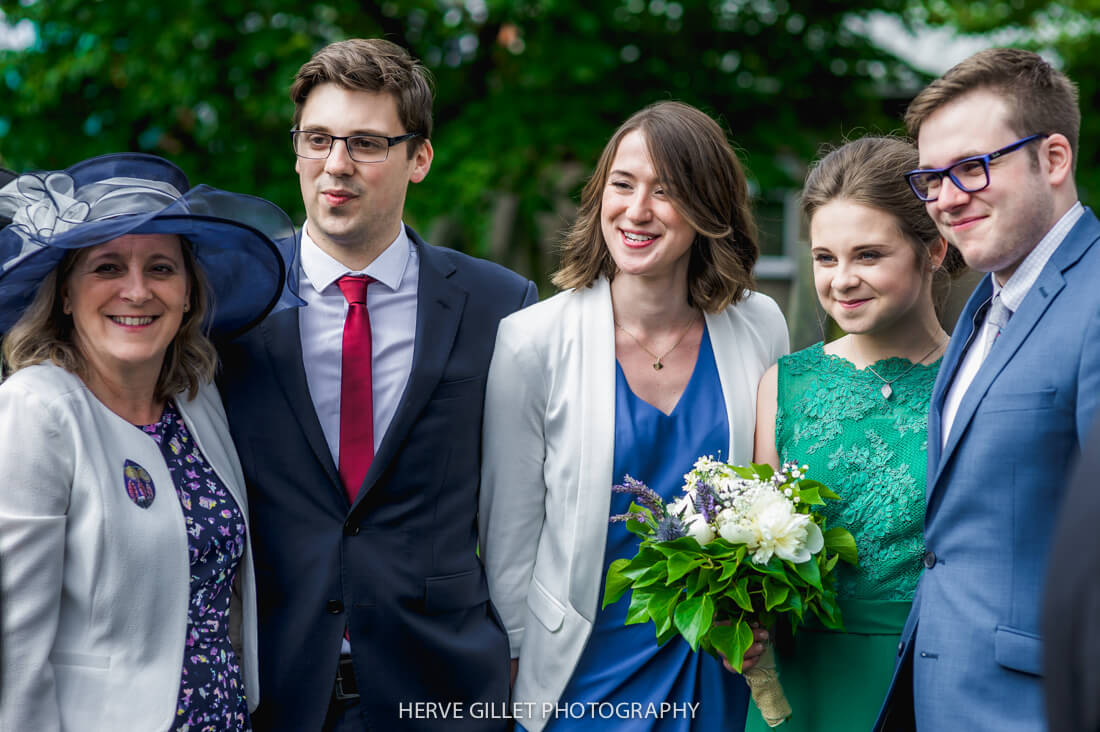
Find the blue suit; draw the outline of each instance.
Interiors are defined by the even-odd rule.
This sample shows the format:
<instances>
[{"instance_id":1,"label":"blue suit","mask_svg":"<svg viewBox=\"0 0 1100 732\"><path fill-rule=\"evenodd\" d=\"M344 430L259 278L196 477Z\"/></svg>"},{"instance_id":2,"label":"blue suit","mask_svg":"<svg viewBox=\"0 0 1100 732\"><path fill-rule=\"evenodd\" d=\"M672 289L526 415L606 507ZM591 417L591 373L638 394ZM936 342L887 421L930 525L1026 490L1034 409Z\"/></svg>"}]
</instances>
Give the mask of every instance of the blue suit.
<instances>
[{"instance_id":1,"label":"blue suit","mask_svg":"<svg viewBox=\"0 0 1100 732\"><path fill-rule=\"evenodd\" d=\"M967 302L945 355L933 393L928 431L928 481L926 499L924 572L899 647L900 660L876 730L911 730L914 716L919 732L951 731L1040 732L1046 728L1040 680L1040 607L1046 560L1056 515L1065 493L1069 469L1079 453L1100 399L1100 224L1088 208L1051 257L989 353L962 400L945 447L941 450L941 417L946 395L968 347L978 347L984 309L993 289L988 276Z\"/></svg>"},{"instance_id":2,"label":"blue suit","mask_svg":"<svg viewBox=\"0 0 1100 732\"><path fill-rule=\"evenodd\" d=\"M350 507L312 402L305 377L297 309L279 311L222 351L223 372L219 382L248 485L259 609L260 706L254 717L255 729L312 732L321 728L331 696L345 624L350 636L363 730L438 730L440 719L425 719L424 702L463 703L463 719L446 721L449 730L497 730L506 727L501 719L476 718L473 712L508 701L509 650L502 624L490 604L484 569L476 554L483 398L499 319L537 299L534 284L497 265L426 244L409 229L420 258L414 355L407 387L354 503Z\"/></svg>"}]
</instances>

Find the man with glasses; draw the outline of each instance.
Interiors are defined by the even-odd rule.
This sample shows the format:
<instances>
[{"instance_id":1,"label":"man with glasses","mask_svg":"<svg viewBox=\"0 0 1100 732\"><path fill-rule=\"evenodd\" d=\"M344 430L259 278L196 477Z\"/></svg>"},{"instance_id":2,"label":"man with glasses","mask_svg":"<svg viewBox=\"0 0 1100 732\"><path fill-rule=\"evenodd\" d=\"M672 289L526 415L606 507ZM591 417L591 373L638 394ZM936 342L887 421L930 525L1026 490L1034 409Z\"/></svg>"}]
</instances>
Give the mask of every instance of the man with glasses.
<instances>
[{"instance_id":1,"label":"man with glasses","mask_svg":"<svg viewBox=\"0 0 1100 732\"><path fill-rule=\"evenodd\" d=\"M484 571L475 551L482 410L486 376L499 319L536 299L534 284L497 265L428 245L401 221L408 185L425 180L432 161L432 95L426 68L388 41L356 39L330 44L300 68L290 91L296 108L287 153L294 156L307 218L300 234L298 289L305 306L276 313L223 352L222 393L249 486L251 532L258 582L261 698L254 722L256 730L499 730L507 726L509 654L506 635L489 601Z\"/></svg>"},{"instance_id":2,"label":"man with glasses","mask_svg":"<svg viewBox=\"0 0 1100 732\"><path fill-rule=\"evenodd\" d=\"M1041 688L1040 611L1046 559L1054 520L1065 493L1069 466L1080 450L1100 398L1100 221L1079 202L1073 176L1080 120L1075 84L1035 54L1019 50L991 49L963 61L922 91L909 106L905 122L919 147L920 168L907 174L913 193L922 199L943 236L960 250L970 267L987 273L963 311L942 362L930 405L924 571L900 645L897 671L876 730L1039 732L1046 729Z\"/></svg>"}]
</instances>

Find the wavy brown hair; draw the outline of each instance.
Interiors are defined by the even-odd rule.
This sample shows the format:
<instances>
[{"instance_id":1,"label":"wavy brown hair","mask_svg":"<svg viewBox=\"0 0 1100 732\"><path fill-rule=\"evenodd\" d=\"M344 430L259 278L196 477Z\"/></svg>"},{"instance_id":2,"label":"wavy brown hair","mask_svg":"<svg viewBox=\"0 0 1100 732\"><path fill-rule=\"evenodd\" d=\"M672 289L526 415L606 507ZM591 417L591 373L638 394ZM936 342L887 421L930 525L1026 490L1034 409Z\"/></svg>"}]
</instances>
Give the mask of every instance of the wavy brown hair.
<instances>
[{"instance_id":1,"label":"wavy brown hair","mask_svg":"<svg viewBox=\"0 0 1100 732\"><path fill-rule=\"evenodd\" d=\"M802 211L808 222L819 208L835 200L845 200L864 205L892 216L901 236L916 250L918 262L929 261L929 248L940 239L940 234L924 203L913 194L904 176L905 172L918 167L918 152L910 140L894 136L869 136L847 142L840 147L823 149L823 156L812 165L805 180L801 201ZM960 252L948 243L947 253L933 281L937 311L941 307L949 289L949 280L964 271L966 266Z\"/></svg>"},{"instance_id":2,"label":"wavy brown hair","mask_svg":"<svg viewBox=\"0 0 1100 732\"><path fill-rule=\"evenodd\" d=\"M395 98L399 120L407 132L417 133L420 137L408 140L407 155L410 160L426 139L430 138L433 130L432 107L433 102L432 79L428 69L401 47L385 39L349 39L329 44L319 51L299 69L290 89L290 96L295 105L293 127L298 128L306 101L313 88L324 83L333 83L348 90L390 94Z\"/></svg>"},{"instance_id":3,"label":"wavy brown hair","mask_svg":"<svg viewBox=\"0 0 1100 732\"><path fill-rule=\"evenodd\" d=\"M756 225L750 209L748 187L742 166L720 125L700 110L679 102L659 102L638 111L619 127L606 145L595 170L582 191L577 217L562 245L561 265L551 281L560 288L581 288L590 286L601 276L613 279L617 269L603 238L600 220L602 197L618 147L624 137L635 130L642 132L658 178L668 193L671 204L696 233L688 266L688 304L713 314L740 300L754 285L752 271L759 254Z\"/></svg>"},{"instance_id":4,"label":"wavy brown hair","mask_svg":"<svg viewBox=\"0 0 1100 732\"><path fill-rule=\"evenodd\" d=\"M2 353L6 372L10 374L22 368L40 363L50 362L85 379L88 375L88 362L74 341L73 317L64 313L61 291L76 266L92 247L68 251L56 268L44 279L31 303L3 339ZM206 277L197 263L186 239L180 236L182 254L190 285L190 309L184 313L180 328L167 350L155 389L154 398L162 402L186 390L190 399L195 398L201 385L212 381L216 370L217 356L215 348L203 330L205 315L213 305Z\"/></svg>"}]
</instances>

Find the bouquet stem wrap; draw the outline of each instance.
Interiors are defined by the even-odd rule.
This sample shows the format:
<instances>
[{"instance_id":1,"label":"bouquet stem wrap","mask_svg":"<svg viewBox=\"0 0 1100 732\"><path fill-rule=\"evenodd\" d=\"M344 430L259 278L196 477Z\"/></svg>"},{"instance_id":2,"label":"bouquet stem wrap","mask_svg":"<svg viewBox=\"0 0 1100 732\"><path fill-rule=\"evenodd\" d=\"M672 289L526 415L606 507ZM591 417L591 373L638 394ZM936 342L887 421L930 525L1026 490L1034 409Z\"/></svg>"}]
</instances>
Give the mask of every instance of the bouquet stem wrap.
<instances>
[{"instance_id":1,"label":"bouquet stem wrap","mask_svg":"<svg viewBox=\"0 0 1100 732\"><path fill-rule=\"evenodd\" d=\"M744 672L743 676L750 688L752 697L768 727L775 727L787 720L792 715L792 710L785 696L779 677L773 646L770 642L765 645L764 652L753 667Z\"/></svg>"}]
</instances>

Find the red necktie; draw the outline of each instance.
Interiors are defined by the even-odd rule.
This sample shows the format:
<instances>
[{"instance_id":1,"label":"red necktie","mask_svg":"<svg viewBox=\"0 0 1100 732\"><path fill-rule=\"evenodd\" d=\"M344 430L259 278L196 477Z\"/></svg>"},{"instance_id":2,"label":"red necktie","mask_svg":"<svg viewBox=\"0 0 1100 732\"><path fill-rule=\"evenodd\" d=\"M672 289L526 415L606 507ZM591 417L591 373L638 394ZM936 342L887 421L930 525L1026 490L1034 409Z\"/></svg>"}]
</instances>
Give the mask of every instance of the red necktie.
<instances>
[{"instance_id":1,"label":"red necktie","mask_svg":"<svg viewBox=\"0 0 1100 732\"><path fill-rule=\"evenodd\" d=\"M354 502L370 466L374 453L372 382L371 369L371 328L366 302L367 286L375 280L367 276L345 275L336 282L349 304L343 331L340 403L339 472L350 504Z\"/></svg>"}]
</instances>

